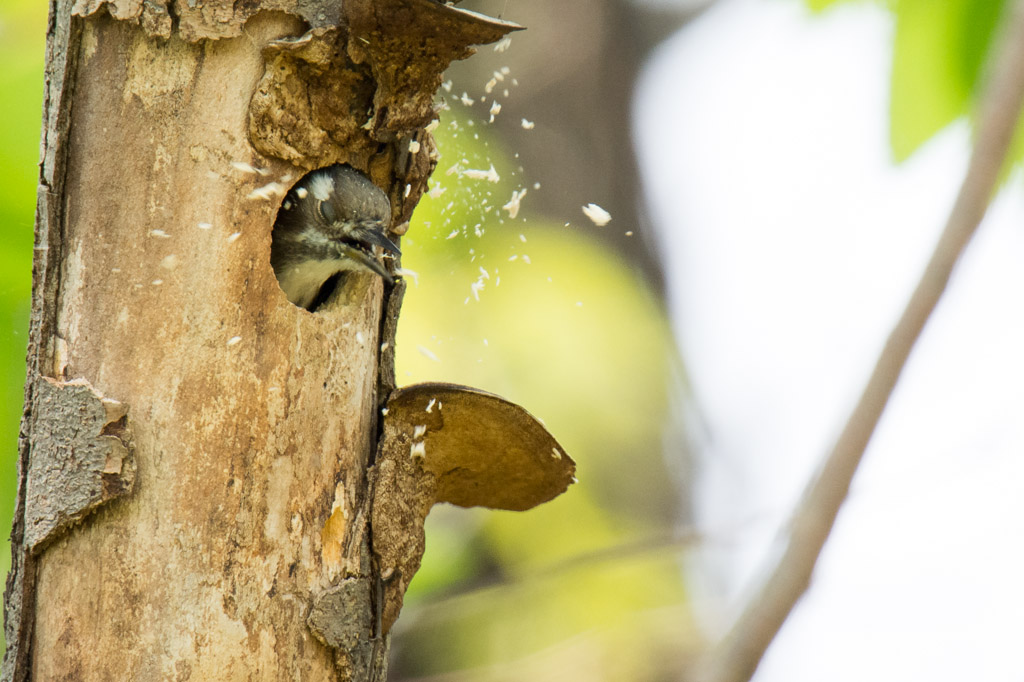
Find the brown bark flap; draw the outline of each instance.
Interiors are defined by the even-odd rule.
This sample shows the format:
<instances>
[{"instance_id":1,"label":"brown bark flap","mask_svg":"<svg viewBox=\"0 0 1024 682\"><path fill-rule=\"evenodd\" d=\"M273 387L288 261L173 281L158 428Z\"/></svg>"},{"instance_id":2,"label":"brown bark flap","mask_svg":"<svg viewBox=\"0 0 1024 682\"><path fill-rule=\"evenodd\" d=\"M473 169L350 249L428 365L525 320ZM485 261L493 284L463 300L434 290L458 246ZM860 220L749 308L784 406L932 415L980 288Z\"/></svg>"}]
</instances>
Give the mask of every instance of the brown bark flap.
<instances>
[{"instance_id":1,"label":"brown bark flap","mask_svg":"<svg viewBox=\"0 0 1024 682\"><path fill-rule=\"evenodd\" d=\"M442 383L423 383L397 390L390 397L384 422L384 450L395 446L403 455L419 461L423 471L434 478L433 502L448 502L462 507L480 506L496 509L523 511L550 500L565 491L573 480L575 464L544 426L523 408L496 395L469 387Z\"/></svg>"},{"instance_id":2,"label":"brown bark flap","mask_svg":"<svg viewBox=\"0 0 1024 682\"><path fill-rule=\"evenodd\" d=\"M130 444L130 436L125 422L127 408L123 403L103 397L84 378L65 382L43 377L36 382L32 419L33 444L26 481L26 545L34 550L62 530L79 521L101 505L132 490L135 478L135 465Z\"/></svg>"},{"instance_id":3,"label":"brown bark flap","mask_svg":"<svg viewBox=\"0 0 1024 682\"><path fill-rule=\"evenodd\" d=\"M452 61L468 58L474 51L472 46L496 42L509 33L524 28L517 24L450 6L435 0L346 0L342 9L352 37L348 45L349 56L356 63L369 62L378 88L375 94L372 130L409 131L427 125L434 117L433 96L442 79L442 74Z\"/></svg>"},{"instance_id":4,"label":"brown bark flap","mask_svg":"<svg viewBox=\"0 0 1024 682\"><path fill-rule=\"evenodd\" d=\"M565 491L575 479L575 463L543 425L523 408L496 395L468 387L443 383L422 383L394 391L387 402L380 451L375 469L375 484L372 515L373 547L386 582L383 615L385 633L398 616L406 588L418 568L425 547L423 523L434 503L447 502L461 506L523 511L548 501Z\"/></svg>"}]
</instances>

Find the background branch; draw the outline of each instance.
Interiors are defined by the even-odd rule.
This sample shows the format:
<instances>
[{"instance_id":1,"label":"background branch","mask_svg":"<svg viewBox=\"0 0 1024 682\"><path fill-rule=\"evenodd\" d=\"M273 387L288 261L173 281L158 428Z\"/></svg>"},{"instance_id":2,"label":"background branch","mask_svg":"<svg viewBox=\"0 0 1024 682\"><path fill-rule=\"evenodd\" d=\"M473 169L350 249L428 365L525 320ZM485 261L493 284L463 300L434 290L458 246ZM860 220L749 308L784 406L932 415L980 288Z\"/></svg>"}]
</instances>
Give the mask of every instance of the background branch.
<instances>
[{"instance_id":1,"label":"background branch","mask_svg":"<svg viewBox=\"0 0 1024 682\"><path fill-rule=\"evenodd\" d=\"M789 540L781 559L725 638L711 651L701 667L699 678L708 682L731 682L751 679L766 650L809 584L815 565L849 489L851 480L915 343L946 288L952 272L985 213L998 181L999 175L1019 117L1024 93L1024 0L1015 3L992 62L988 85L981 105L976 140L964 180L941 237L924 272L903 313L886 342L863 393L817 477L810 484L792 522Z\"/></svg>"}]
</instances>

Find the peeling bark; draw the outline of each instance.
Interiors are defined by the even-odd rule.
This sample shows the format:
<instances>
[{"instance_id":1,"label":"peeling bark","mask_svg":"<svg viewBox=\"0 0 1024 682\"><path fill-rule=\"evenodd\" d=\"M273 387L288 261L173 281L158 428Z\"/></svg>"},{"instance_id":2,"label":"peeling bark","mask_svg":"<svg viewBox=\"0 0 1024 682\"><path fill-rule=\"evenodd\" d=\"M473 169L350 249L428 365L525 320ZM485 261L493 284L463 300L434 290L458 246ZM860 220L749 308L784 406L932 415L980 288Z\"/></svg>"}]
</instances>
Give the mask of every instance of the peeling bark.
<instances>
[{"instance_id":1,"label":"peeling bark","mask_svg":"<svg viewBox=\"0 0 1024 682\"><path fill-rule=\"evenodd\" d=\"M104 398L84 380L61 382L45 377L40 379L33 392L36 397L31 428L35 436L26 481L26 500L25 541L27 551L33 552L104 504L131 492L135 479L135 464L132 456L130 432L126 425L127 409L122 403Z\"/></svg>"}]
</instances>

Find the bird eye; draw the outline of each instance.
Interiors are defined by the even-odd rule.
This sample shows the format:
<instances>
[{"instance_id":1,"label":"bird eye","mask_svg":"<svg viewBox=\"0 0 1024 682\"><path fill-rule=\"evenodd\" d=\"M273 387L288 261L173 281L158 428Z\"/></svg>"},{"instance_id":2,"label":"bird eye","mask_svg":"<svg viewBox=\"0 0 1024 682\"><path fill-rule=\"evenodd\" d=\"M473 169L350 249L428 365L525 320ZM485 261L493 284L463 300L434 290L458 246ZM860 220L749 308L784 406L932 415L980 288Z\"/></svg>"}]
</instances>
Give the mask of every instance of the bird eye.
<instances>
[{"instance_id":1,"label":"bird eye","mask_svg":"<svg viewBox=\"0 0 1024 682\"><path fill-rule=\"evenodd\" d=\"M319 204L318 209L321 216L327 223L334 223L337 219L336 210L330 201L321 201Z\"/></svg>"}]
</instances>

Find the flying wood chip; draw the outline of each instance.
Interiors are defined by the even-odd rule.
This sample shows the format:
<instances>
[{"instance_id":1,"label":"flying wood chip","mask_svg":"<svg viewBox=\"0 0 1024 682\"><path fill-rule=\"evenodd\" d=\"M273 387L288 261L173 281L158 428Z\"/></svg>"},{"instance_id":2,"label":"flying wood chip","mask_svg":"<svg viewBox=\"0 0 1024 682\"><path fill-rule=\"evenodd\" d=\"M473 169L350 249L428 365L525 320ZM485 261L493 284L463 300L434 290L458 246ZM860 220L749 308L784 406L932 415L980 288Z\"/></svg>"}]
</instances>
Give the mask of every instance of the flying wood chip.
<instances>
[{"instance_id":1,"label":"flying wood chip","mask_svg":"<svg viewBox=\"0 0 1024 682\"><path fill-rule=\"evenodd\" d=\"M493 394L454 384L425 383L396 390L387 401L382 440L375 470L374 504L372 513L373 545L385 581L384 623L386 632L397 617L406 588L418 568L424 549L423 521L436 502L447 502L465 507L474 506L523 511L550 500L565 491L574 480L575 463L540 422L521 407Z\"/></svg>"}]
</instances>

